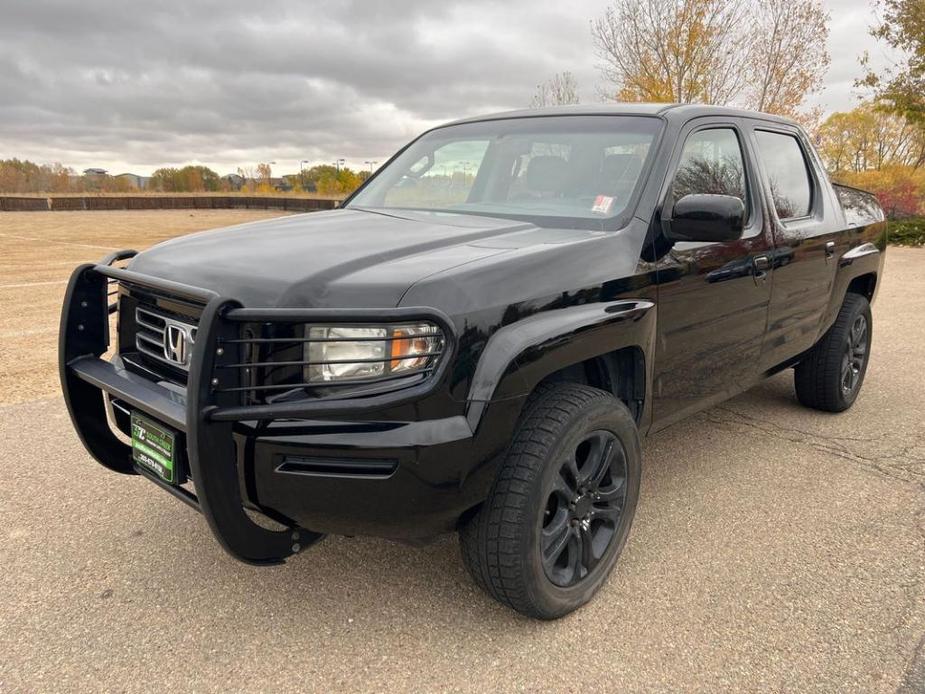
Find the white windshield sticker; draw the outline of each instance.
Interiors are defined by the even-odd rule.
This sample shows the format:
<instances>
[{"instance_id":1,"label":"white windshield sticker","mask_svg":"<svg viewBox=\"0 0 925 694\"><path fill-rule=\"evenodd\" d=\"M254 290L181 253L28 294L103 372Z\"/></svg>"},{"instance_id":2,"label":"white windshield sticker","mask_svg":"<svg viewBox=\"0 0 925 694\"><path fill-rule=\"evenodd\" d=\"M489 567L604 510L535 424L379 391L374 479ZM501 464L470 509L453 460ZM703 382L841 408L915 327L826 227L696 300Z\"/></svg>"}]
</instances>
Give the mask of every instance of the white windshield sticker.
<instances>
[{"instance_id":1,"label":"white windshield sticker","mask_svg":"<svg viewBox=\"0 0 925 694\"><path fill-rule=\"evenodd\" d=\"M591 209L592 212L598 214L608 214L614 202L614 198L609 196L598 195Z\"/></svg>"}]
</instances>

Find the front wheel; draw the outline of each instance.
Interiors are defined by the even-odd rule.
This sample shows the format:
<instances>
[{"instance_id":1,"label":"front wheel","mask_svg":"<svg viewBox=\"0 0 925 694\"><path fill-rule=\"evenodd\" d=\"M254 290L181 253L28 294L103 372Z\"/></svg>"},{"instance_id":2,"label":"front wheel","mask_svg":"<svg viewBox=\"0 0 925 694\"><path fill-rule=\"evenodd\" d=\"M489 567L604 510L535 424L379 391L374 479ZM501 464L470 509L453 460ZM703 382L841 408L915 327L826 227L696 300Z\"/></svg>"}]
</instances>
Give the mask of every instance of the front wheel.
<instances>
[{"instance_id":1,"label":"front wheel","mask_svg":"<svg viewBox=\"0 0 925 694\"><path fill-rule=\"evenodd\" d=\"M868 299L858 294L848 292L834 324L795 368L795 386L798 399L804 406L831 412L840 412L849 408L858 396L865 376L869 359L872 331L872 318Z\"/></svg>"},{"instance_id":2,"label":"front wheel","mask_svg":"<svg viewBox=\"0 0 925 694\"><path fill-rule=\"evenodd\" d=\"M486 502L460 531L463 559L476 582L497 600L530 617L546 619L559 618L588 602L607 578L625 543L638 500L641 465L638 432L628 408L609 393L579 384L554 384L542 387L530 400L513 442Z\"/></svg>"}]
</instances>

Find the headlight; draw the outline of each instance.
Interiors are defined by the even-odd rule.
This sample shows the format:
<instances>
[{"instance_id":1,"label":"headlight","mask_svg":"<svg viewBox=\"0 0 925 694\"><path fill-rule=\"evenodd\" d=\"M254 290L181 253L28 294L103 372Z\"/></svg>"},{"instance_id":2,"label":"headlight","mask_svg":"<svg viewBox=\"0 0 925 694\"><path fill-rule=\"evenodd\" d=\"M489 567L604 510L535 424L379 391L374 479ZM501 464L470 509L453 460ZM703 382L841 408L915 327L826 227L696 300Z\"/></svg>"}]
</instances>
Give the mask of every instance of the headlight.
<instances>
[{"instance_id":1,"label":"headlight","mask_svg":"<svg viewBox=\"0 0 925 694\"><path fill-rule=\"evenodd\" d=\"M311 382L327 382L357 379L373 379L395 375L413 374L427 369L435 363L443 348L444 338L438 327L428 323L375 327L309 326L305 351L306 366L306 381Z\"/></svg>"}]
</instances>

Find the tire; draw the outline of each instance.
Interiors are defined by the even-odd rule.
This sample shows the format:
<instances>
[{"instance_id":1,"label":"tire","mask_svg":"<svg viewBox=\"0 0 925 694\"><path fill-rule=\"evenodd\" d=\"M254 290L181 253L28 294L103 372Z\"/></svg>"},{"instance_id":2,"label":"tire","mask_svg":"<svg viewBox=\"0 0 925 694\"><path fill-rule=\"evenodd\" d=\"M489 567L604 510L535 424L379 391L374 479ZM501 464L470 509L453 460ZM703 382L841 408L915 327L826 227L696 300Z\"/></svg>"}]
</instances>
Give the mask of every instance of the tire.
<instances>
[{"instance_id":1,"label":"tire","mask_svg":"<svg viewBox=\"0 0 925 694\"><path fill-rule=\"evenodd\" d=\"M608 392L577 384L560 383L541 386L527 404L512 443L485 503L459 531L463 560L476 583L498 601L527 616L542 619L560 618L587 603L606 580L625 544L638 499L641 470L641 455L637 427L627 407Z\"/></svg>"},{"instance_id":2,"label":"tire","mask_svg":"<svg viewBox=\"0 0 925 694\"><path fill-rule=\"evenodd\" d=\"M872 320L869 302L864 296L848 292L834 324L796 367L794 379L797 397L800 403L807 407L828 412L840 412L848 409L854 403L862 386L869 360L872 331Z\"/></svg>"}]
</instances>

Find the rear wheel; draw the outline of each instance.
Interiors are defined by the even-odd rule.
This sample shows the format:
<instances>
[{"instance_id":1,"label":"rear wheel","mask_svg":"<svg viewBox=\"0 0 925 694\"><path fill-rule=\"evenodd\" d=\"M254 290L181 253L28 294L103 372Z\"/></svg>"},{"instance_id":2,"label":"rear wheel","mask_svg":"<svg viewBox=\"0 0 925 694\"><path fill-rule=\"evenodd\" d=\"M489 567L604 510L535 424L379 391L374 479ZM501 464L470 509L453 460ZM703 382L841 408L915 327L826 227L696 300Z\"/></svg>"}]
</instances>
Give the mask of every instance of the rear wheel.
<instances>
[{"instance_id":1,"label":"rear wheel","mask_svg":"<svg viewBox=\"0 0 925 694\"><path fill-rule=\"evenodd\" d=\"M805 406L825 411L838 412L848 409L854 402L861 389L869 359L872 330L872 319L868 300L859 294L848 293L834 324L799 364L795 367L795 386L798 399Z\"/></svg>"},{"instance_id":2,"label":"rear wheel","mask_svg":"<svg viewBox=\"0 0 925 694\"><path fill-rule=\"evenodd\" d=\"M557 384L543 387L532 398L488 498L477 514L462 528L460 536L464 561L477 583L499 601L528 616L545 619L559 618L586 603L603 584L623 548L635 511L640 481L640 449L635 422L624 404L606 392L578 384Z\"/></svg>"}]
</instances>

